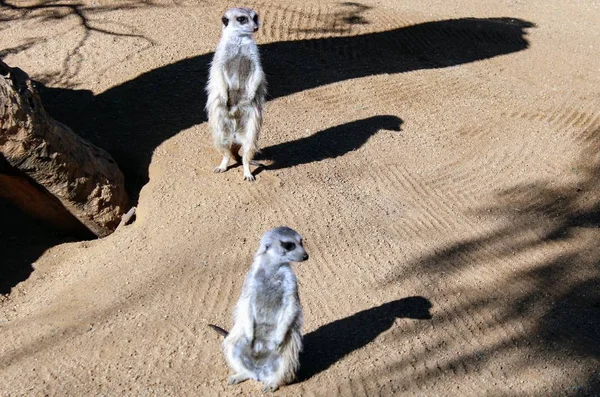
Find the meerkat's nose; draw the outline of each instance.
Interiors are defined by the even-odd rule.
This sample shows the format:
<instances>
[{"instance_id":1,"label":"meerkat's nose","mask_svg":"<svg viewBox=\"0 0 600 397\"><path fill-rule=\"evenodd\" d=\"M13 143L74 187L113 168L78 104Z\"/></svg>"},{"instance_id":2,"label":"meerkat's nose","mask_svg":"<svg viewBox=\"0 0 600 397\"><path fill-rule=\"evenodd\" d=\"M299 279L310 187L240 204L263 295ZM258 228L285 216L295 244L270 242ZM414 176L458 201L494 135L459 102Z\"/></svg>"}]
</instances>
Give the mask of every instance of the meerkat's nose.
<instances>
[{"instance_id":1,"label":"meerkat's nose","mask_svg":"<svg viewBox=\"0 0 600 397\"><path fill-rule=\"evenodd\" d=\"M257 32L258 30L258 26L255 26L254 28L254 32Z\"/></svg>"},{"instance_id":2,"label":"meerkat's nose","mask_svg":"<svg viewBox=\"0 0 600 397\"><path fill-rule=\"evenodd\" d=\"M303 256L303 260L307 260L309 257L309 256L306 252Z\"/></svg>"}]
</instances>

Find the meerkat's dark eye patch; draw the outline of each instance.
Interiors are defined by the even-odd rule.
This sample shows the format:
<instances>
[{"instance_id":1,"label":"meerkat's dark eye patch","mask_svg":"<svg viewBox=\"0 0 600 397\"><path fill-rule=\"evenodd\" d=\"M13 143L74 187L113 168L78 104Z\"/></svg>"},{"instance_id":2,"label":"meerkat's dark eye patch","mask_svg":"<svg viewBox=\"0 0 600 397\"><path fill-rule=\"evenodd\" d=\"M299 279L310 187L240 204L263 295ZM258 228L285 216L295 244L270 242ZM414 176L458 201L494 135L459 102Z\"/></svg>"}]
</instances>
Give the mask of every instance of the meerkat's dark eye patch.
<instances>
[{"instance_id":1,"label":"meerkat's dark eye patch","mask_svg":"<svg viewBox=\"0 0 600 397\"><path fill-rule=\"evenodd\" d=\"M222 22L225 27L227 27L229 22L229 19L227 17L223 16L222 18Z\"/></svg>"},{"instance_id":2,"label":"meerkat's dark eye patch","mask_svg":"<svg viewBox=\"0 0 600 397\"><path fill-rule=\"evenodd\" d=\"M281 242L282 247L287 251L291 251L291 250L295 249L296 246L295 243L291 242Z\"/></svg>"},{"instance_id":3,"label":"meerkat's dark eye patch","mask_svg":"<svg viewBox=\"0 0 600 397\"><path fill-rule=\"evenodd\" d=\"M248 22L248 18L244 16L239 16L241 17L237 17L236 20L241 24L246 24Z\"/></svg>"},{"instance_id":4,"label":"meerkat's dark eye patch","mask_svg":"<svg viewBox=\"0 0 600 397\"><path fill-rule=\"evenodd\" d=\"M257 24L258 24L258 16L256 13L253 18L254 23Z\"/></svg>"}]
</instances>

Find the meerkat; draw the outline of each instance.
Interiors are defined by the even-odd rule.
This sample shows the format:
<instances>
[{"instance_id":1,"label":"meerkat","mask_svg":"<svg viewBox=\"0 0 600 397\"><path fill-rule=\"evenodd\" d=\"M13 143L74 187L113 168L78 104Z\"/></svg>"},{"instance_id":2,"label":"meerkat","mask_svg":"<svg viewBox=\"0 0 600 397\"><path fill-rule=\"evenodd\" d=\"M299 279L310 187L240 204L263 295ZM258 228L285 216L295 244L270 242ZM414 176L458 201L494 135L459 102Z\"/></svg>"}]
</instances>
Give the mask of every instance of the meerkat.
<instances>
[{"instance_id":1,"label":"meerkat","mask_svg":"<svg viewBox=\"0 0 600 397\"><path fill-rule=\"evenodd\" d=\"M302 337L301 330L303 318L298 292L297 279L289 263L308 260L308 255L303 246L302 236L288 227L278 227L265 233L254 256L254 261L245 279L240 297L234 310L234 325L230 332L211 324L212 328L226 337L223 342L223 350L227 364L235 373L228 378L228 384L232 385L251 379L262 382L264 392L277 390L281 385L289 383L294 380L299 366L299 355L302 349Z\"/></svg>"},{"instance_id":2,"label":"meerkat","mask_svg":"<svg viewBox=\"0 0 600 397\"><path fill-rule=\"evenodd\" d=\"M257 12L248 8L230 8L222 18L222 34L211 64L206 90L208 97L206 107L210 127L212 131L214 145L223 156L221 162L213 171L217 173L225 172L232 157L239 161L239 152L241 148L244 179L250 181L256 180L249 167L258 148L258 140L262 124L262 115L266 92L266 80L261 64L258 48L252 36L259 29L259 20Z\"/></svg>"}]
</instances>

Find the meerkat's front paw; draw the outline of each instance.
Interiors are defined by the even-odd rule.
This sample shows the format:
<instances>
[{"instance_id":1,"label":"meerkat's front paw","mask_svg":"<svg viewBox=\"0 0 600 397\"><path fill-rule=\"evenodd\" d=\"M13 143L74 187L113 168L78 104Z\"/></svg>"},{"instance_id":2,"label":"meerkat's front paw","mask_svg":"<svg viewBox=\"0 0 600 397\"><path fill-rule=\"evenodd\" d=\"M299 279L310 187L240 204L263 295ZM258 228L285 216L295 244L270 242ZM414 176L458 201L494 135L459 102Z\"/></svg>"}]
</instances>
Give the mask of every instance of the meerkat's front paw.
<instances>
[{"instance_id":1,"label":"meerkat's front paw","mask_svg":"<svg viewBox=\"0 0 600 397\"><path fill-rule=\"evenodd\" d=\"M244 180L252 182L256 180L255 176L251 174L244 174Z\"/></svg>"},{"instance_id":2,"label":"meerkat's front paw","mask_svg":"<svg viewBox=\"0 0 600 397\"><path fill-rule=\"evenodd\" d=\"M282 351L284 343L284 338L276 338L274 341L274 349L271 349L275 351L276 350L279 354Z\"/></svg>"},{"instance_id":3,"label":"meerkat's front paw","mask_svg":"<svg viewBox=\"0 0 600 397\"><path fill-rule=\"evenodd\" d=\"M223 167L219 166L217 167L212 171L215 173L222 173L226 171L227 169L227 167Z\"/></svg>"},{"instance_id":4,"label":"meerkat's front paw","mask_svg":"<svg viewBox=\"0 0 600 397\"><path fill-rule=\"evenodd\" d=\"M262 391L266 393L269 392L274 392L279 389L279 385L275 384L271 383L273 384L268 384L263 387L262 390Z\"/></svg>"}]
</instances>

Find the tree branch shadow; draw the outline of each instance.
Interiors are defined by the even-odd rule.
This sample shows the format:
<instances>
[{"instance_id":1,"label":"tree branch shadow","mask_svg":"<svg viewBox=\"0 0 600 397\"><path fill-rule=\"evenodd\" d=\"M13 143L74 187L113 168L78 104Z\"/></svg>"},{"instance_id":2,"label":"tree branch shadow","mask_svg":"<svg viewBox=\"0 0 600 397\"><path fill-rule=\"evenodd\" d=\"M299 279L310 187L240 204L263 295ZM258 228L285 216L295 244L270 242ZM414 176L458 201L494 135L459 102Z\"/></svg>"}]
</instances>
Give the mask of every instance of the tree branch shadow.
<instances>
[{"instance_id":1,"label":"tree branch shadow","mask_svg":"<svg viewBox=\"0 0 600 397\"><path fill-rule=\"evenodd\" d=\"M452 370L458 366L472 368L481 365L481 357L498 357L499 353L513 354L518 357L510 370L516 374L521 370L537 365L546 368L549 362L559 366L562 361L577 362L588 376L588 381L573 387L573 392L564 395L594 395L600 391L600 374L589 370L589 365L600 360L600 254L597 243L600 232L600 161L597 151L600 130L583 131L590 144L583 149L579 164L573 171L579 175L576 182L550 186L547 181L534 182L515 186L498 194L496 204L473 211L479 217L489 216L506 220L505 225L486 235L439 248L415 262L403 265L384 283L388 286L411 277L438 277L442 274L458 277L471 272L478 273L485 264L479 263L489 257L496 263L506 261L514 268L508 277L500 277L481 304L470 306L472 301L451 309L456 314L493 318L494 322L489 331L515 328L523 330L515 334L501 333L491 339L485 333L478 338L489 341L454 358L452 362L438 362L439 368ZM468 321L451 316L446 319L447 323ZM522 347L529 349L535 354L524 356ZM472 292L480 294L480 286ZM572 381L563 377L564 382Z\"/></svg>"},{"instance_id":2,"label":"tree branch shadow","mask_svg":"<svg viewBox=\"0 0 600 397\"><path fill-rule=\"evenodd\" d=\"M308 33L337 33L339 34L350 33L355 25L366 25L370 23L363 14L374 7L355 2L342 2L337 5L337 10L330 14L320 15L316 16L317 19L320 20L319 27L316 27L308 29L298 29L299 32ZM303 14L303 17L314 17Z\"/></svg>"},{"instance_id":3,"label":"tree branch shadow","mask_svg":"<svg viewBox=\"0 0 600 397\"><path fill-rule=\"evenodd\" d=\"M19 45L13 47L7 48L0 50L0 60L8 55L16 54L26 50L33 47L38 44L46 41L45 39L39 38L30 38L23 43Z\"/></svg>"},{"instance_id":4,"label":"tree branch shadow","mask_svg":"<svg viewBox=\"0 0 600 397\"><path fill-rule=\"evenodd\" d=\"M90 6L82 3L64 2L51 0L29 5L21 4L0 0L0 9L5 9L16 13L17 18L24 19L35 19L43 22L50 21L56 22L66 18L75 17L78 21L83 33L79 41L71 48L63 61L62 72L56 75L47 75L43 77L46 82L51 82L66 87L70 87L74 78L78 75L81 69L81 50L93 33L119 37L139 38L147 43L147 47L154 45L154 41L140 34L114 31L99 26L109 21L91 19L90 14L104 13L110 11L132 9L150 5L157 6L147 1L135 0L125 3L112 5ZM46 42L48 38L29 39L26 43L4 51L0 52L0 56L3 56L26 50L41 42ZM116 24L132 32L136 28L132 26L125 26L121 24Z\"/></svg>"},{"instance_id":5,"label":"tree branch shadow","mask_svg":"<svg viewBox=\"0 0 600 397\"><path fill-rule=\"evenodd\" d=\"M53 222L45 222L48 218L59 217L58 212L48 216L42 215L36 218L21 211L2 199L0 205L0 251L2 255L0 262L0 294L8 294L14 286L28 278L34 269L32 264L48 249L61 243L95 237L86 230L77 231L79 222L65 210L60 222L66 226L64 231L48 226ZM101 26L109 22L101 18L94 20L89 16L111 11L131 9L151 5L150 1L134 0L124 3L92 6L81 3L49 0L33 3L0 0L1 21L11 21L19 19L53 23L72 17L77 19L82 35L63 61L63 72L58 76L48 77L54 82L59 82L68 87L73 77L78 73L81 66L79 60L75 58L92 33L121 37L139 38L153 45L151 40L139 34L109 30ZM0 50L0 58L27 50L48 41L49 37L33 37L25 40L17 46ZM2 179L14 177L6 166L4 158L0 154L0 189L2 189ZM134 27L113 23L118 29L133 31ZM49 207L62 207L59 201L53 202L48 199ZM13 199L18 196L9 193L4 195ZM44 208L40 205L40 215ZM71 90L62 88L67 92Z\"/></svg>"}]
</instances>

